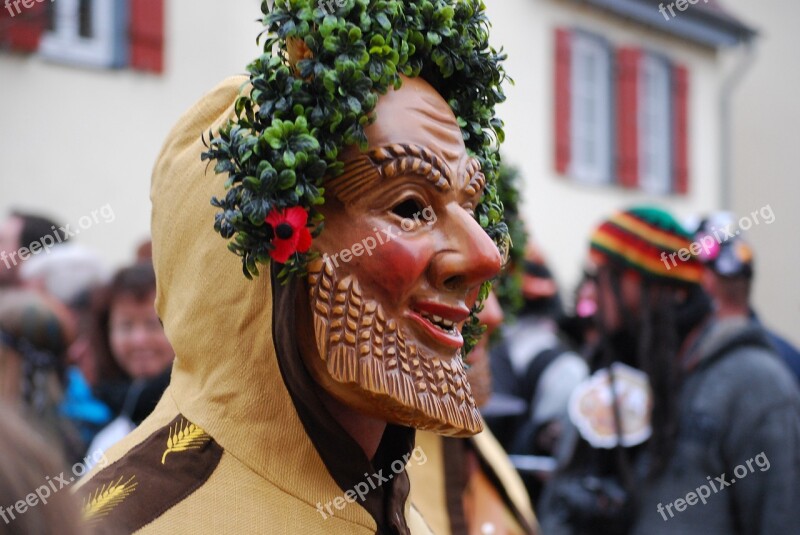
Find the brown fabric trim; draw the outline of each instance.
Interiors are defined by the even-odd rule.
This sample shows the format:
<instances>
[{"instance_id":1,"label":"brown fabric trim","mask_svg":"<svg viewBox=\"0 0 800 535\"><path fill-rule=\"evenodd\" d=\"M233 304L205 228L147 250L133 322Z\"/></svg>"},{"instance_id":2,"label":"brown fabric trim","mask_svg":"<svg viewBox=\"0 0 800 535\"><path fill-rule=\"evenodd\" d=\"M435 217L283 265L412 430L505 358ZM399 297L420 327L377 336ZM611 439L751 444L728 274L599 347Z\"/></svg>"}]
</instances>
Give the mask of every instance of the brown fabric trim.
<instances>
[{"instance_id":1,"label":"brown fabric trim","mask_svg":"<svg viewBox=\"0 0 800 535\"><path fill-rule=\"evenodd\" d=\"M529 522L519 510L509 495L504 485L494 470L492 466L482 454L482 453L472 440L466 439L468 446L475 454L479 461L481 469L484 474L489 480L498 492L507 508L511 512L521 528L527 533L535 535L536 531Z\"/></svg>"},{"instance_id":2,"label":"brown fabric trim","mask_svg":"<svg viewBox=\"0 0 800 535\"><path fill-rule=\"evenodd\" d=\"M415 429L392 424L388 424L373 460L368 459L359 445L330 414L319 396L320 389L303 362L297 342L296 325L298 291L308 293L305 282L297 278L283 285L276 276L281 267L273 262L270 271L274 313L272 329L280 372L305 431L332 477L343 492L370 482L371 488L363 501L357 501L376 522L378 535L410 535L404 509L410 490L410 482L406 470L396 474L391 470L391 463L409 457L414 447ZM372 476L376 474L391 479L379 485L374 485Z\"/></svg>"},{"instance_id":3,"label":"brown fabric trim","mask_svg":"<svg viewBox=\"0 0 800 535\"><path fill-rule=\"evenodd\" d=\"M143 442L137 445L118 461L103 469L81 489L80 495L83 500L83 514L93 533L103 535L134 532L152 522L193 493L206 482L219 464L224 450L203 430L179 414L174 420L151 435Z\"/></svg>"},{"instance_id":4,"label":"brown fabric trim","mask_svg":"<svg viewBox=\"0 0 800 535\"><path fill-rule=\"evenodd\" d=\"M442 442L444 465L445 489L445 501L452 535L468 535L469 531L466 520L463 497L468 483L469 474L467 469L467 460L466 455L467 439L443 437Z\"/></svg>"}]
</instances>

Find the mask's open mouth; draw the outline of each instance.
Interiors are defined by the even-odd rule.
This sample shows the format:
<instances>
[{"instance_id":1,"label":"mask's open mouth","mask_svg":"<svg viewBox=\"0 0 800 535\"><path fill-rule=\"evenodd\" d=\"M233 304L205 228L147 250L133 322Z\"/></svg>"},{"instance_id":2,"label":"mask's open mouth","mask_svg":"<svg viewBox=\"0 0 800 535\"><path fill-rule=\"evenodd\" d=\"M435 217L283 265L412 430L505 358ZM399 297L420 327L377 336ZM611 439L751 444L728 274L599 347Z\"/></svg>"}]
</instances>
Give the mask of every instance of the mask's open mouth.
<instances>
[{"instance_id":1,"label":"mask's open mouth","mask_svg":"<svg viewBox=\"0 0 800 535\"><path fill-rule=\"evenodd\" d=\"M439 316L420 311L419 313L423 318L431 323L435 326L446 332L451 333L455 332L456 328L456 323L452 321L443 318Z\"/></svg>"},{"instance_id":2,"label":"mask's open mouth","mask_svg":"<svg viewBox=\"0 0 800 535\"><path fill-rule=\"evenodd\" d=\"M469 316L468 308L463 310L437 304L420 303L413 306L406 315L421 327L423 331L435 342L445 346L457 349L463 347L463 340L459 328L460 324Z\"/></svg>"}]
</instances>

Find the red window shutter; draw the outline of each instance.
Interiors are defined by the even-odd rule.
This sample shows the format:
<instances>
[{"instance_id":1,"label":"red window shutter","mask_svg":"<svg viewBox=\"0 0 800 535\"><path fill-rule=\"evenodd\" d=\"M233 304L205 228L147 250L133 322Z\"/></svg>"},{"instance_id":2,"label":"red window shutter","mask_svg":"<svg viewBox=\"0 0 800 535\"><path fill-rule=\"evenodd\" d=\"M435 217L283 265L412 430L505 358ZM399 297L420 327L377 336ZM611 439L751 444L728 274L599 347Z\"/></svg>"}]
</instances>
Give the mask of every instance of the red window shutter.
<instances>
[{"instance_id":1,"label":"red window shutter","mask_svg":"<svg viewBox=\"0 0 800 535\"><path fill-rule=\"evenodd\" d=\"M163 73L164 31L164 0L130 0L130 68L151 72L158 73Z\"/></svg>"},{"instance_id":2,"label":"red window shutter","mask_svg":"<svg viewBox=\"0 0 800 535\"><path fill-rule=\"evenodd\" d=\"M555 88L555 112L554 116L555 146L555 167L557 172L563 175L567 173L571 159L571 50L572 34L570 30L560 28L555 30Z\"/></svg>"},{"instance_id":3,"label":"red window shutter","mask_svg":"<svg viewBox=\"0 0 800 535\"><path fill-rule=\"evenodd\" d=\"M35 52L38 48L40 39L46 25L46 9L44 4L38 2L26 9L21 3L17 4L20 10L18 14L13 4L0 5L0 42L0 47L20 52ZM10 16L13 11L14 17Z\"/></svg>"},{"instance_id":4,"label":"red window shutter","mask_svg":"<svg viewBox=\"0 0 800 535\"><path fill-rule=\"evenodd\" d=\"M688 69L681 65L674 65L672 70L673 90L673 143L674 165L674 189L676 193L684 194L688 192L688 76Z\"/></svg>"},{"instance_id":5,"label":"red window shutter","mask_svg":"<svg viewBox=\"0 0 800 535\"><path fill-rule=\"evenodd\" d=\"M616 141L617 157L617 173L619 183L625 187L634 188L638 186L639 179L638 134L638 85L641 54L641 49L624 47L617 50L616 118L617 126Z\"/></svg>"}]
</instances>

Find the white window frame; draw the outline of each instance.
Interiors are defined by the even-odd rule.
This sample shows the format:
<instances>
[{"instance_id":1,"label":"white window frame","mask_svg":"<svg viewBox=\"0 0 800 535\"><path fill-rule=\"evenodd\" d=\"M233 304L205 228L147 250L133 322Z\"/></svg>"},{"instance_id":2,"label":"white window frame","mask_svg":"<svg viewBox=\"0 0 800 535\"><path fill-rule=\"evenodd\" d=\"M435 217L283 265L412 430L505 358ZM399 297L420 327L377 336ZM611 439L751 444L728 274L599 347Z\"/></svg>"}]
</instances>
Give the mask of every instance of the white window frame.
<instances>
[{"instance_id":1,"label":"white window frame","mask_svg":"<svg viewBox=\"0 0 800 535\"><path fill-rule=\"evenodd\" d=\"M44 33L38 52L45 58L56 61L93 67L110 68L124 65L127 52L125 34L125 2L121 0L91 0L91 11L93 35L90 39L79 35L79 0L58 0L53 3L54 30Z\"/></svg>"},{"instance_id":2,"label":"white window frame","mask_svg":"<svg viewBox=\"0 0 800 535\"><path fill-rule=\"evenodd\" d=\"M669 194L672 190L672 171L671 164L672 143L671 76L669 63L664 59L653 54L645 53L641 59L638 84L638 120L639 185L643 191L653 194Z\"/></svg>"},{"instance_id":3,"label":"white window frame","mask_svg":"<svg viewBox=\"0 0 800 535\"><path fill-rule=\"evenodd\" d=\"M612 146L612 93L610 69L612 64L610 47L599 37L580 31L574 31L572 36L571 85L571 126L570 131L571 155L570 174L579 182L590 184L605 184L611 182Z\"/></svg>"}]
</instances>

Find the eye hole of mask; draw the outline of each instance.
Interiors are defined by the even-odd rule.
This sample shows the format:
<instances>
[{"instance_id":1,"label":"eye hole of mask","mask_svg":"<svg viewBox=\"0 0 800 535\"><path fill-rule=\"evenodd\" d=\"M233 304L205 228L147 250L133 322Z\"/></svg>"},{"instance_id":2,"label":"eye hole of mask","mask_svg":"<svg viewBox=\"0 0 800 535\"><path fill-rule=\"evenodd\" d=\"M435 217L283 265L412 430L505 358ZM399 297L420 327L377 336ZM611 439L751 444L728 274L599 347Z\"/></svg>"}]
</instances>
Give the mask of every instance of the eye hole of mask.
<instances>
[{"instance_id":1,"label":"eye hole of mask","mask_svg":"<svg viewBox=\"0 0 800 535\"><path fill-rule=\"evenodd\" d=\"M414 199L407 199L394 206L391 211L395 214L402 218L409 219L413 218L416 215L421 213L424 208L418 200Z\"/></svg>"}]
</instances>

